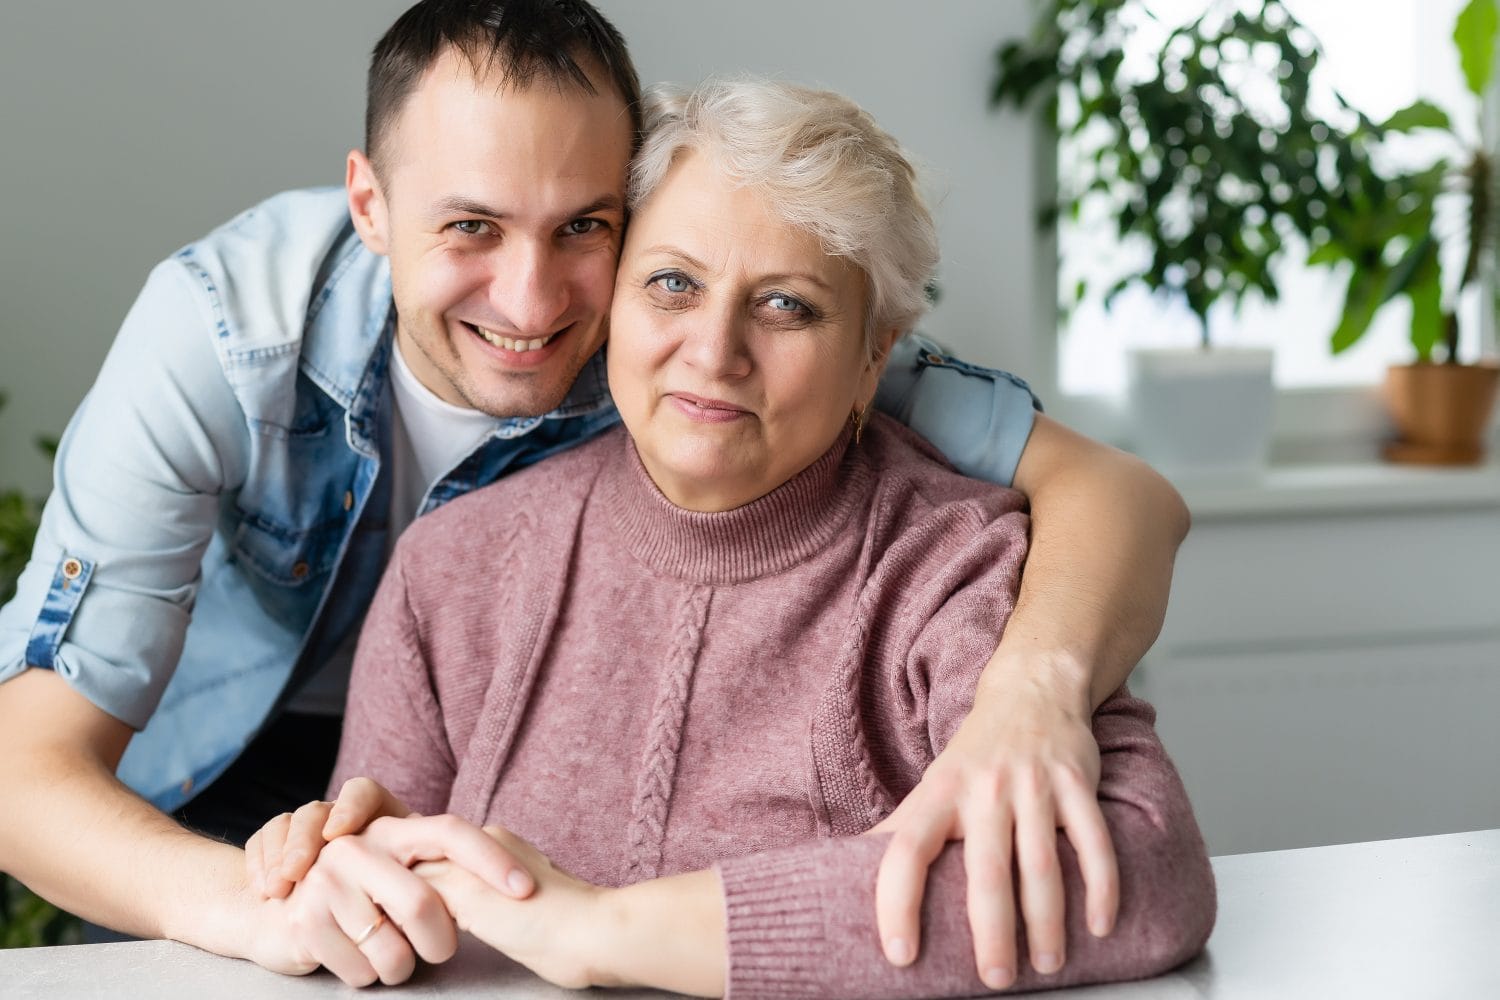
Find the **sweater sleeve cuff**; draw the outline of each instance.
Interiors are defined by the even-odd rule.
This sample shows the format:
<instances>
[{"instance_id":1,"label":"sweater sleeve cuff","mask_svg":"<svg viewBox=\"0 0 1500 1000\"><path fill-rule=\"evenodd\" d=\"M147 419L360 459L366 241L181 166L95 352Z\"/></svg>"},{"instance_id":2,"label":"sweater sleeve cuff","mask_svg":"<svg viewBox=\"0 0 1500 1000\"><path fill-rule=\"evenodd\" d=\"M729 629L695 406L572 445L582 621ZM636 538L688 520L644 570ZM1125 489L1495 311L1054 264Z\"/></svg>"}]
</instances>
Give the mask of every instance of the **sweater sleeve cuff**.
<instances>
[{"instance_id":1,"label":"sweater sleeve cuff","mask_svg":"<svg viewBox=\"0 0 1500 1000\"><path fill-rule=\"evenodd\" d=\"M725 899L728 958L726 1000L817 995L831 956L825 934L826 923L819 888L826 874L820 850L799 850L749 855L721 862L717 867Z\"/></svg>"}]
</instances>

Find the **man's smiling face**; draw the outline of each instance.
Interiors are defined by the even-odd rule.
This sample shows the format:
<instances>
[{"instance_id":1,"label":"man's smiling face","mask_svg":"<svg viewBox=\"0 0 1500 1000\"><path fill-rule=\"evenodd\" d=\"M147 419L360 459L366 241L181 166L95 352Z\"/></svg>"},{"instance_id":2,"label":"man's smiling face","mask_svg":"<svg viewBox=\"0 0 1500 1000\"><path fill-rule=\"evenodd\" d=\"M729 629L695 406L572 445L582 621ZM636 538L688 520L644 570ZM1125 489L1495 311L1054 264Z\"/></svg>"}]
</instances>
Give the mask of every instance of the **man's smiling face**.
<instances>
[{"instance_id":1,"label":"man's smiling face","mask_svg":"<svg viewBox=\"0 0 1500 1000\"><path fill-rule=\"evenodd\" d=\"M540 78L517 90L493 72L478 79L467 58L450 49L429 68L384 141L379 178L364 155L351 153L349 175L351 211L367 246L390 257L399 349L417 377L441 399L500 417L539 415L559 406L582 367L603 343L624 223L624 188L631 147L631 120L623 101L599 76L596 95Z\"/></svg>"}]
</instances>

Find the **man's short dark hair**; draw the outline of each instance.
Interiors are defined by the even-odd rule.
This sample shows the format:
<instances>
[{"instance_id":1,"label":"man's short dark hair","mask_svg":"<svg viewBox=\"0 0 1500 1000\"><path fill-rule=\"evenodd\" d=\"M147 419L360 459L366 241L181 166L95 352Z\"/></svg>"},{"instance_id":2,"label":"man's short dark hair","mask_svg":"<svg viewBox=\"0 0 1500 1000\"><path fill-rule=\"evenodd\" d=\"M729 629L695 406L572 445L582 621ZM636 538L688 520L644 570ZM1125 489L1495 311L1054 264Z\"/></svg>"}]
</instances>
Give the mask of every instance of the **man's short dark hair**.
<instances>
[{"instance_id":1,"label":"man's short dark hair","mask_svg":"<svg viewBox=\"0 0 1500 1000\"><path fill-rule=\"evenodd\" d=\"M463 54L479 76L498 69L506 86L524 89L541 79L558 87L575 87L589 94L599 93L587 70L602 70L630 112L633 130L632 148L638 145L641 131L641 100L639 79L619 31L586 0L423 0L404 12L375 46L368 75L365 149L378 172L389 165L381 144L425 72L450 46Z\"/></svg>"}]
</instances>

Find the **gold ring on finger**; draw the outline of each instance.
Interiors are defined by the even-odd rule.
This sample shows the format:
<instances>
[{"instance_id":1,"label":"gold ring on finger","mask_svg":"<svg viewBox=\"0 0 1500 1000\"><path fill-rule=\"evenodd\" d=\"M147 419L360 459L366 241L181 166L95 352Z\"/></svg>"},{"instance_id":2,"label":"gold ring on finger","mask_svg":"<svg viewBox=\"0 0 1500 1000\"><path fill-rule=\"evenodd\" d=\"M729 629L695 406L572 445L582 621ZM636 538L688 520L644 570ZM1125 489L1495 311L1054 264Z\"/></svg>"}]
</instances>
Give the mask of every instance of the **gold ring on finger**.
<instances>
[{"instance_id":1,"label":"gold ring on finger","mask_svg":"<svg viewBox=\"0 0 1500 1000\"><path fill-rule=\"evenodd\" d=\"M352 943L357 947L361 946L375 934L386 921L386 916L384 912L380 912L375 920L367 926L353 939Z\"/></svg>"}]
</instances>

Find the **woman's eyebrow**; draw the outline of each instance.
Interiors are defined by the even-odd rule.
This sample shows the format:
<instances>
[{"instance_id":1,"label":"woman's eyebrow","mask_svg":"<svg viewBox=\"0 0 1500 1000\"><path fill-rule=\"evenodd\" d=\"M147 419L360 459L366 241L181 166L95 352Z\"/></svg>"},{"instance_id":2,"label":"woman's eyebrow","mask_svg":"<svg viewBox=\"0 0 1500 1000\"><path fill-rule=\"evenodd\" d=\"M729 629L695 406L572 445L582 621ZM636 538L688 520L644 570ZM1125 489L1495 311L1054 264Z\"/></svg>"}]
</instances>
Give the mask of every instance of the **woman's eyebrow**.
<instances>
[{"instance_id":1,"label":"woman's eyebrow","mask_svg":"<svg viewBox=\"0 0 1500 1000\"><path fill-rule=\"evenodd\" d=\"M834 288L824 279L810 272L794 271L785 271L756 276L759 281L772 281L799 280L810 284L830 294L834 293ZM642 255L659 255L674 258L698 270L709 270L707 265L681 248L669 245L657 245L643 249Z\"/></svg>"},{"instance_id":2,"label":"woman's eyebrow","mask_svg":"<svg viewBox=\"0 0 1500 1000\"><path fill-rule=\"evenodd\" d=\"M646 248L642 251L642 255L654 255L671 257L700 270L709 270L708 265L679 247L663 244Z\"/></svg>"}]
</instances>

